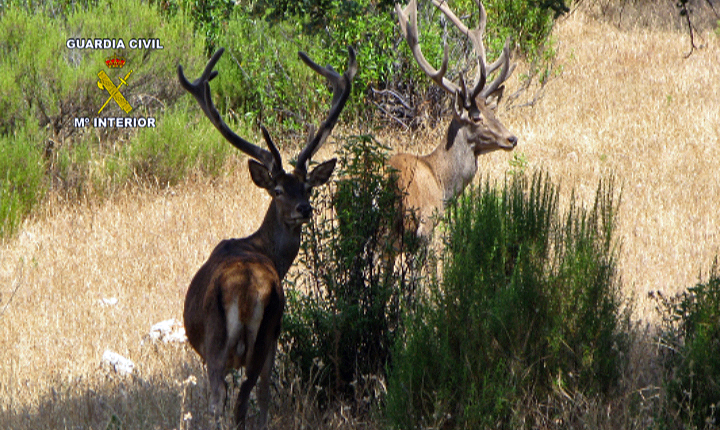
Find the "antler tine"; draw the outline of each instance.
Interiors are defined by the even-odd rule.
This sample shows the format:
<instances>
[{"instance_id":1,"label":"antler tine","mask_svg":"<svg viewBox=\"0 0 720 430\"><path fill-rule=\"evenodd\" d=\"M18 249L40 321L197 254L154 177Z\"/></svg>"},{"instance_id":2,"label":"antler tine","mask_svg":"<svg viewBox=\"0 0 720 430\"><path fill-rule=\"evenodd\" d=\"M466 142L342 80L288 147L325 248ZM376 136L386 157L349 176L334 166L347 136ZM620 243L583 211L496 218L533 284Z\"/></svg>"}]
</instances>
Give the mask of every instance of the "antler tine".
<instances>
[{"instance_id":1,"label":"antler tine","mask_svg":"<svg viewBox=\"0 0 720 430\"><path fill-rule=\"evenodd\" d=\"M425 58L421 50L419 43L419 36L417 22L417 0L411 0L403 10L398 3L395 7L402 33L408 44L416 61L422 70L441 88L447 92L454 95L460 88L445 77L448 65L449 53L447 44L444 48L444 57L440 70L435 70Z\"/></svg>"},{"instance_id":2,"label":"antler tine","mask_svg":"<svg viewBox=\"0 0 720 430\"><path fill-rule=\"evenodd\" d=\"M337 122L342 111L350 95L352 88L352 81L358 69L355 50L351 47L347 47L349 56L347 69L342 75L338 74L331 66L321 67L311 59L303 52L298 53L299 57L313 70L317 73L327 78L333 88L333 96L330 110L326 119L320 126L319 130L313 136L314 130L313 125L308 136L308 141L306 145L300 153L298 157L295 170L304 175L306 172L307 162L325 142Z\"/></svg>"},{"instance_id":3,"label":"antler tine","mask_svg":"<svg viewBox=\"0 0 720 430\"><path fill-rule=\"evenodd\" d=\"M479 0L477 2L480 12L479 24L477 29L471 30L456 16L449 7L446 0L432 0L433 4L441 11L445 14L448 19L464 34L471 40L474 49L480 62L486 63L486 56L484 46L482 40L486 27L487 15L483 5Z\"/></svg>"},{"instance_id":4,"label":"antler tine","mask_svg":"<svg viewBox=\"0 0 720 430\"><path fill-rule=\"evenodd\" d=\"M279 151L277 147L274 143L268 131L264 125L260 125L261 129L264 138L272 156L274 163L272 166L267 166L270 170L273 177L275 177L279 174L283 172L282 163L282 159Z\"/></svg>"},{"instance_id":5,"label":"antler tine","mask_svg":"<svg viewBox=\"0 0 720 430\"><path fill-rule=\"evenodd\" d=\"M502 66L500 73L498 75L487 87L483 88L480 94L484 97L487 97L499 88L503 82L507 80L514 70L517 64L510 65L510 38L508 38L503 49L501 56L493 64L488 67L488 73L490 73L499 67Z\"/></svg>"},{"instance_id":6,"label":"antler tine","mask_svg":"<svg viewBox=\"0 0 720 430\"><path fill-rule=\"evenodd\" d=\"M181 86L193 95L205 114L228 142L241 151L261 162L275 175L282 170L282 164L278 151L263 126L263 132L270 151L264 149L244 139L233 132L221 117L212 100L209 82L217 76L219 72L212 70L224 52L224 48L220 48L208 62L204 71L200 77L191 83L184 75L182 66L178 64L178 76Z\"/></svg>"},{"instance_id":7,"label":"antler tine","mask_svg":"<svg viewBox=\"0 0 720 430\"><path fill-rule=\"evenodd\" d=\"M478 70L474 85L470 97L475 98L481 91L485 83L487 70L486 61L486 53L482 39L486 29L487 15L484 6L480 0L476 0L479 10L479 19L478 28L471 30L456 16L449 7L446 0L432 0L434 5L445 14L448 19L464 34L470 39L477 57L478 65Z\"/></svg>"}]
</instances>

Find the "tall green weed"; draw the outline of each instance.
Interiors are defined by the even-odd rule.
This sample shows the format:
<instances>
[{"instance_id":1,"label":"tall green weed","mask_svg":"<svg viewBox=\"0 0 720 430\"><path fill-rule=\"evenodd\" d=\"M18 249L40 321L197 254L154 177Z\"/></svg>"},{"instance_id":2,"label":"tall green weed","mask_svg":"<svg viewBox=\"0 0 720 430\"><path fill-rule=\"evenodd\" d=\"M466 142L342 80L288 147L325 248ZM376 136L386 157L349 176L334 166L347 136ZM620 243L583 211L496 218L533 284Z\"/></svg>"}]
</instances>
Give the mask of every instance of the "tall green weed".
<instances>
[{"instance_id":1,"label":"tall green weed","mask_svg":"<svg viewBox=\"0 0 720 430\"><path fill-rule=\"evenodd\" d=\"M234 150L204 117L200 118L199 124L193 121L194 116L189 113L187 106L180 105L168 111L159 121L156 129L143 129L124 149L120 156L128 165L128 169L134 176L146 181L164 186L177 184L194 169L210 176L216 176L220 174L225 161Z\"/></svg>"},{"instance_id":2,"label":"tall green weed","mask_svg":"<svg viewBox=\"0 0 720 430\"><path fill-rule=\"evenodd\" d=\"M22 128L17 130L11 135L0 135L0 238L14 233L22 221L44 198L48 186L45 175L46 161L42 155L40 132L36 123L30 117Z\"/></svg>"},{"instance_id":3,"label":"tall green weed","mask_svg":"<svg viewBox=\"0 0 720 430\"><path fill-rule=\"evenodd\" d=\"M623 326L629 317L622 312L622 301L616 276L616 250L613 238L614 222L617 206L611 181L600 185L593 208L586 210L573 201L566 215L559 213L557 188L539 173L530 179L523 175L513 176L499 189L490 184L467 190L460 199L449 207L446 217L447 230L442 281L432 284L415 312L407 315L406 334L396 344L391 375L388 382L387 417L394 428L514 428L533 421L527 405L540 403L557 392L607 395L617 383L627 347ZM550 417L556 412L546 411Z\"/></svg>"}]
</instances>

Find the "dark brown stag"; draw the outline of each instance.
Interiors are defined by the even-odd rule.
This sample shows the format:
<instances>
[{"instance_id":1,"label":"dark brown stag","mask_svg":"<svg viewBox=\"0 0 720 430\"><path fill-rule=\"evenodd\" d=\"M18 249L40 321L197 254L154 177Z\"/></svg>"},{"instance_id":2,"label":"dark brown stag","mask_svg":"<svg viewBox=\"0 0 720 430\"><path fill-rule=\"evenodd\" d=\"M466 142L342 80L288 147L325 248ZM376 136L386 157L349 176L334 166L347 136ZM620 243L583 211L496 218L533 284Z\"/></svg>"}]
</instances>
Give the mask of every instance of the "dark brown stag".
<instances>
[{"instance_id":1,"label":"dark brown stag","mask_svg":"<svg viewBox=\"0 0 720 430\"><path fill-rule=\"evenodd\" d=\"M272 199L261 225L251 236L221 241L191 281L185 300L184 322L189 342L206 363L211 393L210 407L219 426L226 395L225 375L232 369L245 368L245 378L241 386L234 412L234 426L244 429L250 393L258 380L259 428L266 428L269 397L269 382L280 331L285 299L281 282L296 257L300 245L302 224L311 218L313 210L309 200L313 188L325 184L329 179L337 162L334 158L320 164L308 173L307 164L332 131L351 93L351 82L357 70L355 52L350 47L347 71L342 76L329 67L320 67L302 52L299 57L316 72L327 78L333 88L333 98L328 116L316 133L312 130L292 172L283 170L280 154L266 129L261 128L269 151L245 140L233 132L222 119L211 98L209 82L219 73L212 70L223 53L222 48L210 59L201 77L191 83L184 76L182 67L178 65L178 74L181 85L194 96L208 118L231 144L251 157L249 168L253 182L268 192Z\"/></svg>"}]
</instances>

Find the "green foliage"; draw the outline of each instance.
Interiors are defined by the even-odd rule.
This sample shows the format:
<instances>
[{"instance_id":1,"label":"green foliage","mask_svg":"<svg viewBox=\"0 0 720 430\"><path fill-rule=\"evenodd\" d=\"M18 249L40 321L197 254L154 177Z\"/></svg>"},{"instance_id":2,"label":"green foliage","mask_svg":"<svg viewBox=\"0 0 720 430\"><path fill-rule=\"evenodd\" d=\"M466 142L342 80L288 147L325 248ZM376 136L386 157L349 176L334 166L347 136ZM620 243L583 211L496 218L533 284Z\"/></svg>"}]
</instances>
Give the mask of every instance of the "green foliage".
<instances>
[{"instance_id":1,"label":"green foliage","mask_svg":"<svg viewBox=\"0 0 720 430\"><path fill-rule=\"evenodd\" d=\"M13 233L21 222L44 197L47 187L44 172L46 164L40 149L39 138L40 134L36 123L30 118L25 125L10 136L6 135L0 135L0 238Z\"/></svg>"},{"instance_id":2,"label":"green foliage","mask_svg":"<svg viewBox=\"0 0 720 430\"><path fill-rule=\"evenodd\" d=\"M65 45L58 22L39 15L29 13L19 8L13 8L6 11L0 23L0 57L4 59L0 63L0 110L4 113L0 119L0 134L10 134L18 127L22 127L30 111L37 115L43 126L51 121L51 117L55 117L62 108L61 99L71 93L78 91L77 85L70 85L73 71L66 67L58 67L58 60Z\"/></svg>"},{"instance_id":3,"label":"green foliage","mask_svg":"<svg viewBox=\"0 0 720 430\"><path fill-rule=\"evenodd\" d=\"M685 292L673 298L658 297L662 319L660 341L664 348L663 364L666 371L665 386L667 393L666 406L661 415L664 424L669 428L716 429L720 427L720 267L716 259L711 269L708 281L699 283Z\"/></svg>"},{"instance_id":4,"label":"green foliage","mask_svg":"<svg viewBox=\"0 0 720 430\"><path fill-rule=\"evenodd\" d=\"M387 3L367 0L363 1L350 1L336 0L332 2L332 14L323 30L330 36L326 39L321 38L324 49L328 51L330 64L335 64L345 58L346 45L357 48L360 67L354 83L353 102L351 109L362 116L367 116L376 108L367 102L367 96L370 87L383 88L393 84L404 78L398 62L397 37L395 17Z\"/></svg>"},{"instance_id":5,"label":"green foliage","mask_svg":"<svg viewBox=\"0 0 720 430\"><path fill-rule=\"evenodd\" d=\"M180 107L165 113L155 129L143 129L124 149L124 153L120 155L127 160L130 170L135 176L163 186L177 184L194 169L213 176L220 173L226 159L233 149L205 118L201 118L200 125L193 124L187 107Z\"/></svg>"},{"instance_id":6,"label":"green foliage","mask_svg":"<svg viewBox=\"0 0 720 430\"><path fill-rule=\"evenodd\" d=\"M328 397L351 395L357 381L369 375L383 378L400 322L402 310L414 294L416 284L419 280L418 271L425 259L419 254L411 262L395 263L393 245L386 237L398 218L399 195L396 191L394 175L390 175L385 166L387 149L367 135L347 138L339 154L340 166L333 194L327 192L314 198L320 213L311 223L305 233L298 261L307 270L302 270L294 280L295 288L288 292L288 303L281 337L282 349L297 368L304 381L321 388Z\"/></svg>"},{"instance_id":7,"label":"green foliage","mask_svg":"<svg viewBox=\"0 0 720 430\"><path fill-rule=\"evenodd\" d=\"M246 124L251 125L260 122L270 128L281 130L300 130L304 121L313 122L313 117L320 109L319 105L325 94L329 103L330 93L323 88L325 83L297 57L299 49L306 52L320 64L322 59L315 58L315 50L311 50L314 41L302 36L297 25L282 22L272 26L264 20L237 13L219 42L227 51L216 67L221 72L213 84L219 97L218 108L235 111ZM347 56L335 66L339 69L346 65Z\"/></svg>"},{"instance_id":8,"label":"green foliage","mask_svg":"<svg viewBox=\"0 0 720 430\"><path fill-rule=\"evenodd\" d=\"M548 179L536 174L532 179L520 175L512 177L500 191L487 183L481 188L468 189L459 200L450 206L446 215L447 231L442 282L432 284L416 312L407 315L406 334L395 346L394 365L388 384L387 416L394 428L515 428L528 421L526 404L543 402L558 389L568 392L608 394L618 380L626 344L620 325L627 316L622 314L619 287L615 279L616 255L612 238L616 208L612 182L600 185L593 208L589 212L572 203L566 216L562 217L557 208L557 190Z\"/></svg>"},{"instance_id":9,"label":"green foliage","mask_svg":"<svg viewBox=\"0 0 720 430\"><path fill-rule=\"evenodd\" d=\"M185 10L190 10L190 15L196 32L205 37L205 51L208 56L212 55L216 49L216 43L218 39L223 32L222 27L228 23L235 4L234 0L184 0L185 6Z\"/></svg>"},{"instance_id":10,"label":"green foliage","mask_svg":"<svg viewBox=\"0 0 720 430\"><path fill-rule=\"evenodd\" d=\"M347 66L347 46L355 46L360 67L353 83L353 93L345 110L347 118L372 114L373 110L364 97L369 85L382 86L392 70L396 55L393 51L394 23L390 14L378 14L370 2L353 3L352 8L344 2L332 2L332 7L323 11L327 21L320 32L306 25L307 17L285 16L273 18L272 9L263 13L253 12L247 8L237 7L218 44L227 48L230 54L221 60L219 67L224 67L219 79L218 94L225 109L234 110L250 124L259 121L271 128L277 128L275 135L287 131L299 131L303 122L318 122L326 113L330 95L325 89L325 83L298 58L297 51L305 51L317 64L330 65L341 72Z\"/></svg>"},{"instance_id":11,"label":"green foliage","mask_svg":"<svg viewBox=\"0 0 720 430\"><path fill-rule=\"evenodd\" d=\"M178 63L189 66L202 62L201 45L195 42L187 25L181 17L163 20L157 11L139 0L121 3L104 1L85 9L79 8L62 19L57 19L21 8L9 8L0 22L0 81L3 85L0 91L0 108L5 113L0 120L0 134L8 133L27 117L26 112L34 111L41 127L49 126L50 137L58 142L75 134L74 117L94 117L107 97L105 92L99 91L96 84L98 71L106 68L105 59L114 52L127 59L127 67L134 70L129 82L129 100L136 112L154 113L164 105L171 104L182 94L177 84L175 68ZM123 39L127 48L118 50L68 49L65 41L75 38L98 38ZM165 49L159 50L129 49L130 38L159 38ZM119 108L109 105L103 113L107 115L120 114Z\"/></svg>"},{"instance_id":12,"label":"green foliage","mask_svg":"<svg viewBox=\"0 0 720 430\"><path fill-rule=\"evenodd\" d=\"M130 178L129 162L122 158L124 141L132 141L135 133L129 129L106 129L93 131L76 125L74 119L97 117L99 109L107 98L107 93L97 88L97 72L106 68L105 59L115 52L126 59L126 69L133 68L128 90L123 91L133 107L132 116L154 116L173 105L182 92L178 85L175 68L178 63L191 67L203 63L202 45L193 38L190 27L182 16L163 18L157 10L144 2L134 0L123 3L106 1L92 2L42 2L31 5L25 4L3 5L0 23L0 83L0 135L6 160L24 154L27 163L16 163L6 176L15 178L45 176L37 179L42 188L29 183L19 195L17 182L3 182L4 199L23 197L21 203L3 204L0 230L5 234L11 232L24 215L42 199L47 185L69 196L82 197L90 192L103 192ZM118 50L72 49L67 47L66 40L96 38L123 39L127 48ZM128 49L130 38L160 39L163 50ZM116 105L109 103L102 116L125 116ZM31 199L26 195L32 189L39 194ZM42 160L43 169L36 169L36 160ZM9 153L10 142L18 142ZM214 159L212 151L204 155Z\"/></svg>"},{"instance_id":13,"label":"green foliage","mask_svg":"<svg viewBox=\"0 0 720 430\"><path fill-rule=\"evenodd\" d=\"M526 173L529 163L527 156L524 152L513 151L513 158L509 161L510 169L506 172L511 175L523 175Z\"/></svg>"},{"instance_id":14,"label":"green foliage","mask_svg":"<svg viewBox=\"0 0 720 430\"><path fill-rule=\"evenodd\" d=\"M499 52L506 38L511 37L515 42L516 46L532 60L542 54L551 32L555 18L569 10L563 0L540 2L533 0L486 0L485 5L487 10L489 27L488 44L492 51Z\"/></svg>"}]
</instances>

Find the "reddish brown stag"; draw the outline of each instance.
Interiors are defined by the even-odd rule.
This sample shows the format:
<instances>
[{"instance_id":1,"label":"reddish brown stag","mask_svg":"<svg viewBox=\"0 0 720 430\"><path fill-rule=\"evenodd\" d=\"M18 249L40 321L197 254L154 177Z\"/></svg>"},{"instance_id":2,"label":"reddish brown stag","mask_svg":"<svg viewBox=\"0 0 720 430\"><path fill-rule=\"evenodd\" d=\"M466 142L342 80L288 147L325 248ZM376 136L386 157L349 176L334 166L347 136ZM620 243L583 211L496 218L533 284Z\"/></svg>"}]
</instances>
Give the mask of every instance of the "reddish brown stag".
<instances>
[{"instance_id":1,"label":"reddish brown stag","mask_svg":"<svg viewBox=\"0 0 720 430\"><path fill-rule=\"evenodd\" d=\"M194 96L208 118L231 144L251 157L249 167L253 182L268 192L272 199L260 228L248 237L221 241L191 281L185 300L184 322L189 342L206 363L211 393L210 407L216 421L216 426L220 424L227 391L225 376L232 369L245 368L245 374L234 410L234 426L244 429L249 396L258 379L259 428L266 428L269 397L269 383L280 331L285 299L281 282L299 251L302 225L311 219L313 210L310 199L312 189L327 182L335 167L336 159L325 161L308 173L307 164L332 131L351 93L351 82L357 70L354 50L350 47L347 71L342 76L329 67L320 67L302 52L298 55L313 70L328 79L333 88L333 96L328 116L316 133L311 129L306 145L299 154L294 170L288 173L283 168L280 154L264 126L262 131L269 150L263 149L235 134L222 119L211 98L209 82L219 73L213 69L223 53L222 48L210 59L201 77L191 83L184 76L182 67L178 65L178 74L181 85Z\"/></svg>"},{"instance_id":2,"label":"reddish brown stag","mask_svg":"<svg viewBox=\"0 0 720 430\"><path fill-rule=\"evenodd\" d=\"M441 88L454 97L454 113L445 138L430 154L420 156L406 153L395 154L388 163L398 171L398 185L404 192L403 202L404 210L415 214L405 217L404 228L408 231L415 231L420 238L429 236L434 226L433 219L443 211L447 201L462 192L473 179L477 171L477 156L501 149L511 151L517 144L518 140L496 117L494 111L502 96L505 82L515 68L510 65L509 38L500 57L493 64L487 65L485 50L482 40L487 20L486 12L481 2L477 0L479 11L479 24L477 29L471 30L454 14L444 0L432 0L434 5L471 41L478 64L475 83L468 88L461 74L458 85L445 77L448 67L448 48L446 44L442 65L439 70L434 69L425 58L420 48L417 24L417 0L411 0L404 9L395 5L401 31L408 44L419 67ZM493 81L487 83L487 76L500 69Z\"/></svg>"}]
</instances>

